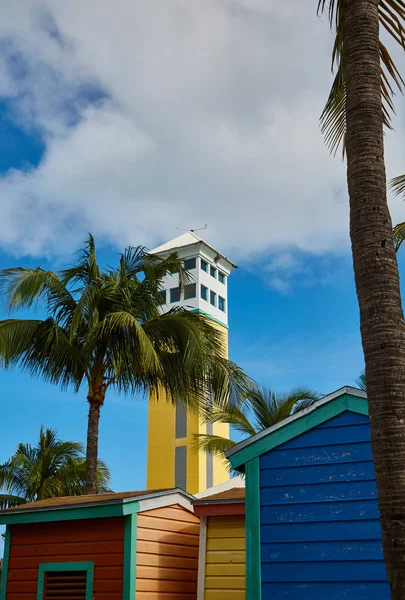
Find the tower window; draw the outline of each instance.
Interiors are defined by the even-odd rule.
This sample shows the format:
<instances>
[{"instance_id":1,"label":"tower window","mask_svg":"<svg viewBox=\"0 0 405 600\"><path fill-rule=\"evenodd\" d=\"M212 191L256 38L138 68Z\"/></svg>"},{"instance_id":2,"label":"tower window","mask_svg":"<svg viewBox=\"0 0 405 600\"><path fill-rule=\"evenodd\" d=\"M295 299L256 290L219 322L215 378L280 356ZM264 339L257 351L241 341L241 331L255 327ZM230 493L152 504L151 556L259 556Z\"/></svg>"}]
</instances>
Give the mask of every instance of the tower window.
<instances>
[{"instance_id":1,"label":"tower window","mask_svg":"<svg viewBox=\"0 0 405 600\"><path fill-rule=\"evenodd\" d=\"M210 275L215 278L216 278L217 274L217 270L212 266L210 268Z\"/></svg>"},{"instance_id":2,"label":"tower window","mask_svg":"<svg viewBox=\"0 0 405 600\"><path fill-rule=\"evenodd\" d=\"M178 401L176 404L175 425L175 429L176 439L184 438L187 437L187 408L185 403Z\"/></svg>"},{"instance_id":3,"label":"tower window","mask_svg":"<svg viewBox=\"0 0 405 600\"><path fill-rule=\"evenodd\" d=\"M180 289L181 288L178 287L170 289L170 301L171 303L178 302L180 301L181 293L180 294Z\"/></svg>"},{"instance_id":4,"label":"tower window","mask_svg":"<svg viewBox=\"0 0 405 600\"><path fill-rule=\"evenodd\" d=\"M167 291L165 290L160 290L158 294L158 305L161 305L166 304L167 298Z\"/></svg>"},{"instance_id":5,"label":"tower window","mask_svg":"<svg viewBox=\"0 0 405 600\"><path fill-rule=\"evenodd\" d=\"M216 306L217 301L216 300L216 296L217 296L215 292L211 291L210 294L210 303L214 306Z\"/></svg>"},{"instance_id":6,"label":"tower window","mask_svg":"<svg viewBox=\"0 0 405 600\"><path fill-rule=\"evenodd\" d=\"M189 284L185 285L184 290L184 297L187 301L187 299L191 299L196 297L196 283L191 283L193 284Z\"/></svg>"},{"instance_id":7,"label":"tower window","mask_svg":"<svg viewBox=\"0 0 405 600\"><path fill-rule=\"evenodd\" d=\"M184 260L184 269L187 270L191 270L196 268L196 258L192 258Z\"/></svg>"},{"instance_id":8,"label":"tower window","mask_svg":"<svg viewBox=\"0 0 405 600\"><path fill-rule=\"evenodd\" d=\"M206 301L208 301L208 288L205 286L201 284L201 298Z\"/></svg>"},{"instance_id":9,"label":"tower window","mask_svg":"<svg viewBox=\"0 0 405 600\"><path fill-rule=\"evenodd\" d=\"M224 273L223 273L220 271L218 271L218 279L220 283L225 284L225 277Z\"/></svg>"},{"instance_id":10,"label":"tower window","mask_svg":"<svg viewBox=\"0 0 405 600\"><path fill-rule=\"evenodd\" d=\"M201 268L204 272L208 273L208 264L205 260L201 259Z\"/></svg>"},{"instance_id":11,"label":"tower window","mask_svg":"<svg viewBox=\"0 0 405 600\"><path fill-rule=\"evenodd\" d=\"M175 487L181 489L186 490L187 480L187 446L177 446L175 449Z\"/></svg>"},{"instance_id":12,"label":"tower window","mask_svg":"<svg viewBox=\"0 0 405 600\"><path fill-rule=\"evenodd\" d=\"M218 298L218 307L220 311L226 312L226 302L224 298L220 296Z\"/></svg>"}]
</instances>

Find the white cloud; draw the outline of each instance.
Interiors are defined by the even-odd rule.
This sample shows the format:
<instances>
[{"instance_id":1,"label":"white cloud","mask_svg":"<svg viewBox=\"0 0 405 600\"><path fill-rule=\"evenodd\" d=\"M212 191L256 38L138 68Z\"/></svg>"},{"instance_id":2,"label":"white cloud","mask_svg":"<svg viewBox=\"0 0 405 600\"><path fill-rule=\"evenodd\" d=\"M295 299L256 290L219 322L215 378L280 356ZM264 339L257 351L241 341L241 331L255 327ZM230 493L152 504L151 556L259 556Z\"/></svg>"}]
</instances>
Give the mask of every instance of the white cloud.
<instances>
[{"instance_id":1,"label":"white cloud","mask_svg":"<svg viewBox=\"0 0 405 600\"><path fill-rule=\"evenodd\" d=\"M0 180L2 211L0 235L4 247L21 253L68 252L90 231L116 244L141 243L151 245L176 235L176 228L209 224L207 238L237 259L248 259L267 250L273 251L292 247L309 252L335 251L347 246L348 217L344 165L329 156L318 129L318 118L330 86L330 48L332 41L326 20L317 20L315 0L194 0L137 0L53 2L49 0L22 0L16 5L0 7L0 33L4 60L0 67L0 91L12 98L16 117L25 128L37 128L46 141L46 152L38 168L25 173L11 172ZM399 141L390 136L389 158L399 162ZM394 210L400 215L400 202Z\"/></svg>"}]
</instances>

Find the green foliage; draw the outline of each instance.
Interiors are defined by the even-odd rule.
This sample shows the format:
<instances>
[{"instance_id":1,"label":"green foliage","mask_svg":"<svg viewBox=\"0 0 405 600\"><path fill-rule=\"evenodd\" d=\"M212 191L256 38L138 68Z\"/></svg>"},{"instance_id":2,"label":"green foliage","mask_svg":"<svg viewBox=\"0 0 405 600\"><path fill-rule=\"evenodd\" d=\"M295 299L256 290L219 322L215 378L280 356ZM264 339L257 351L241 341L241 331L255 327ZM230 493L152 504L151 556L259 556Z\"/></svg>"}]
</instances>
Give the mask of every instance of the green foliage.
<instances>
[{"instance_id":1,"label":"green foliage","mask_svg":"<svg viewBox=\"0 0 405 600\"><path fill-rule=\"evenodd\" d=\"M20 443L12 457L5 463L0 466L0 486L5 492L0 495L0 508L6 508L44 499L56 497L81 495L85 493L85 482L86 466L83 454L83 446L79 443L68 441L64 442L59 439L55 430L41 427L37 444L33 445ZM104 461L99 461L97 475L97 488L99 492L109 491L110 473Z\"/></svg>"},{"instance_id":2,"label":"green foliage","mask_svg":"<svg viewBox=\"0 0 405 600\"><path fill-rule=\"evenodd\" d=\"M331 28L336 32L332 55L332 73L336 67L336 75L326 104L321 116L321 130L325 137L325 141L331 152L335 153L341 145L344 154L346 125L346 92L344 58L344 38L342 12L342 0L318 0L318 15L327 12ZM404 85L404 81L389 52L380 39L379 45L381 64L381 92L383 104L383 122L386 127L391 128L391 116L394 112L393 96L395 88L402 93ZM403 48L405 47L405 3L401 0L380 0L378 5L380 24L388 33L390 37L394 40Z\"/></svg>"},{"instance_id":3,"label":"green foliage","mask_svg":"<svg viewBox=\"0 0 405 600\"><path fill-rule=\"evenodd\" d=\"M102 406L107 390L111 387L124 394L155 393L158 398L164 391L173 401L183 401L194 409L204 406L208 396L219 406L225 406L230 398L235 401L242 396L251 382L238 366L224 358L221 333L213 327L210 319L182 308L175 308L161 315L159 293L163 288L163 279L168 274L178 274L180 288L190 277L176 252L164 258L149 254L143 247L129 248L120 256L118 266L101 269L98 264L94 240L91 234L84 248L78 254L76 264L58 273L37 269L13 268L0 271L0 297L10 311L28 310L43 306L48 316L42 320L10 318L0 322L0 359L4 367L18 366L33 375L66 388L71 387L77 392L83 383L87 385L89 402ZM93 435L91 457L87 446L88 466L93 465L95 455Z\"/></svg>"},{"instance_id":4,"label":"green foliage","mask_svg":"<svg viewBox=\"0 0 405 600\"><path fill-rule=\"evenodd\" d=\"M366 383L366 379L365 372L362 372L359 377L356 381L356 386L357 384L358 388L364 391L367 391Z\"/></svg>"},{"instance_id":5,"label":"green foliage","mask_svg":"<svg viewBox=\"0 0 405 600\"><path fill-rule=\"evenodd\" d=\"M287 394L276 395L271 389L254 386L247 390L242 404L222 408L214 406L211 413L206 413L206 421L227 423L244 436L249 437L278 423L293 414L308 407L322 396L308 387L300 387L292 390ZM223 457L224 452L234 446L236 442L226 438L210 434L197 434L195 438L195 448L216 455Z\"/></svg>"}]
</instances>

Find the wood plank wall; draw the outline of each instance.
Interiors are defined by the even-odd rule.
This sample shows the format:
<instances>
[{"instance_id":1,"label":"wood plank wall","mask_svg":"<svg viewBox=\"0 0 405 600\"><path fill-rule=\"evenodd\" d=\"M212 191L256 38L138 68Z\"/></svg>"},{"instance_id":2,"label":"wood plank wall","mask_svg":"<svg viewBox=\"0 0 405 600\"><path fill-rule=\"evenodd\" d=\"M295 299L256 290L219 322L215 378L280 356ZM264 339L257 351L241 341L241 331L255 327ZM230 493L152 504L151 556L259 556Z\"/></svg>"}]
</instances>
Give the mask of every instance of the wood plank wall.
<instances>
[{"instance_id":1,"label":"wood plank wall","mask_svg":"<svg viewBox=\"0 0 405 600\"><path fill-rule=\"evenodd\" d=\"M171 507L161 508L138 514L137 541L137 567L136 600L196 600L197 592L199 529L199 518L181 507L176 505Z\"/></svg>"},{"instance_id":2,"label":"wood plank wall","mask_svg":"<svg viewBox=\"0 0 405 600\"><path fill-rule=\"evenodd\" d=\"M207 526L206 563L205 582L205 595L204 600L245 600L245 590L246 586L245 579L245 516L240 514L235 516L218 516L208 517Z\"/></svg>"},{"instance_id":3,"label":"wood plank wall","mask_svg":"<svg viewBox=\"0 0 405 600\"><path fill-rule=\"evenodd\" d=\"M38 568L40 563L51 562L94 561L94 597L98 600L122 600L123 586L124 530L124 517L117 518L93 519L52 523L17 525L12 526L7 589L7 600L36 600Z\"/></svg>"}]
</instances>

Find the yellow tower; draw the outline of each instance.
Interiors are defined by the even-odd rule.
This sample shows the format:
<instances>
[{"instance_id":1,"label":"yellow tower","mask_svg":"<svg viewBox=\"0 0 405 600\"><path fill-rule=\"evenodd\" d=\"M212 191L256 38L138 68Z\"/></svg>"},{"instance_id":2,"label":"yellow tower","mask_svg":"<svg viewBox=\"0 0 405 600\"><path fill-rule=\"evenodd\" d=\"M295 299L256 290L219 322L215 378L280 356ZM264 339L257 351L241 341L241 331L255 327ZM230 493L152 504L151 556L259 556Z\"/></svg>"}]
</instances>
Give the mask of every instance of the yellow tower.
<instances>
[{"instance_id":1,"label":"yellow tower","mask_svg":"<svg viewBox=\"0 0 405 600\"><path fill-rule=\"evenodd\" d=\"M147 489L161 489L179 487L193 494L229 479L228 467L223 459L194 450L195 434L208 433L229 437L229 425L221 423L202 423L198 414L186 410L183 405L174 405L160 394L158 402L153 396L149 398L148 424ZM184 266L192 276L192 282L186 286L184 291L180 292L178 285L178 275L169 275L164 282L164 298L163 311L175 306L181 306L193 311L205 314L211 318L215 327L221 331L223 337L224 353L228 357L228 305L227 290L228 276L237 266L196 235L190 231L153 250L152 253L164 256L176 251L183 261Z\"/></svg>"}]
</instances>

